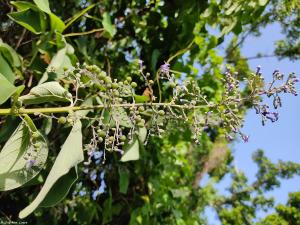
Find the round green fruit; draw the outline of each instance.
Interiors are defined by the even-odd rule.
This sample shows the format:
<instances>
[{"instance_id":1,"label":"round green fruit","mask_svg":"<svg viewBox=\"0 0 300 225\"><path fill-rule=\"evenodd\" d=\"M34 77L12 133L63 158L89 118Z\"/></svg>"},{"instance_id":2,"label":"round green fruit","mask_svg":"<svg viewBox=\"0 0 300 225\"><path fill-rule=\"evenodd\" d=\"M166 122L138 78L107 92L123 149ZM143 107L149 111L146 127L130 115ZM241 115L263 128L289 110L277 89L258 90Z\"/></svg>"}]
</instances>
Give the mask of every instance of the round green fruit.
<instances>
[{"instance_id":1,"label":"round green fruit","mask_svg":"<svg viewBox=\"0 0 300 225\"><path fill-rule=\"evenodd\" d=\"M32 136L35 140L39 135L39 133L38 132L34 132Z\"/></svg>"},{"instance_id":2,"label":"round green fruit","mask_svg":"<svg viewBox=\"0 0 300 225\"><path fill-rule=\"evenodd\" d=\"M19 114L21 114L25 113L25 109L24 108L20 108L18 111Z\"/></svg>"},{"instance_id":3,"label":"round green fruit","mask_svg":"<svg viewBox=\"0 0 300 225\"><path fill-rule=\"evenodd\" d=\"M160 116L164 116L165 112L163 110L159 110L158 113Z\"/></svg>"},{"instance_id":4,"label":"round green fruit","mask_svg":"<svg viewBox=\"0 0 300 225\"><path fill-rule=\"evenodd\" d=\"M58 122L61 124L65 124L66 122L67 121L65 117L60 117Z\"/></svg>"},{"instance_id":5,"label":"round green fruit","mask_svg":"<svg viewBox=\"0 0 300 225\"><path fill-rule=\"evenodd\" d=\"M117 89L119 85L117 83L113 83L112 85L112 89Z\"/></svg>"},{"instance_id":6,"label":"round green fruit","mask_svg":"<svg viewBox=\"0 0 300 225\"><path fill-rule=\"evenodd\" d=\"M144 110L145 110L143 106L141 106L138 108L139 112L144 112Z\"/></svg>"},{"instance_id":7,"label":"round green fruit","mask_svg":"<svg viewBox=\"0 0 300 225\"><path fill-rule=\"evenodd\" d=\"M133 82L131 84L132 89L133 88L137 87L137 83Z\"/></svg>"},{"instance_id":8,"label":"round green fruit","mask_svg":"<svg viewBox=\"0 0 300 225\"><path fill-rule=\"evenodd\" d=\"M38 144L37 142L35 145L34 143L34 148L39 148L40 146L39 142Z\"/></svg>"}]
</instances>

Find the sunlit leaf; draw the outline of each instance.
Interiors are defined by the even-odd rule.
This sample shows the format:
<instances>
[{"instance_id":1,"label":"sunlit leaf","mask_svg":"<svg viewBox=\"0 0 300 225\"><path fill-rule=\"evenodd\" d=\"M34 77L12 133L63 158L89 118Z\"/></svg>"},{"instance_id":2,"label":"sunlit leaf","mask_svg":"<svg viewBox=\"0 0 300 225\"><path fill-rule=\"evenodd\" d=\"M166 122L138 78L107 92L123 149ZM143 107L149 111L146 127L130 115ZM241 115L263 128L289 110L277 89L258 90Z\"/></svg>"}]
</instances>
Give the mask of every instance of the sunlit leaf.
<instances>
[{"instance_id":1,"label":"sunlit leaf","mask_svg":"<svg viewBox=\"0 0 300 225\"><path fill-rule=\"evenodd\" d=\"M110 35L111 37L115 36L113 34L112 24L111 23L111 18L109 12L105 12L103 15L103 19L102 24L105 29Z\"/></svg>"},{"instance_id":2,"label":"sunlit leaf","mask_svg":"<svg viewBox=\"0 0 300 225\"><path fill-rule=\"evenodd\" d=\"M53 166L42 189L38 195L30 205L20 212L19 218L25 218L30 214L39 206L50 206L54 205L58 203L65 197L69 190L71 186L77 178L77 165L83 161L82 141L81 124L80 120L77 120L74 125L72 130L67 139L63 145L60 152L57 157Z\"/></svg>"},{"instance_id":3,"label":"sunlit leaf","mask_svg":"<svg viewBox=\"0 0 300 225\"><path fill-rule=\"evenodd\" d=\"M72 95L66 90L62 87L60 85L58 82L49 82L37 86L31 89L30 93L26 95L19 97L19 101L21 101L25 104L38 104L43 102L58 101L68 101L72 103Z\"/></svg>"},{"instance_id":4,"label":"sunlit leaf","mask_svg":"<svg viewBox=\"0 0 300 225\"><path fill-rule=\"evenodd\" d=\"M37 160L30 169L26 169L31 164L23 157L28 157L27 153L31 152L33 150L28 149L31 137L29 128L25 125L25 121L27 122L32 132L38 132L35 126L30 118L26 115L24 118L25 120L18 127L7 142L3 148L0 154L0 189L1 191L13 189L19 187L30 180L36 176L43 167L47 157L48 153L48 147L46 142L42 135L39 135L34 141L34 143L38 143L41 145L37 148L36 157L33 157L29 160Z\"/></svg>"}]
</instances>

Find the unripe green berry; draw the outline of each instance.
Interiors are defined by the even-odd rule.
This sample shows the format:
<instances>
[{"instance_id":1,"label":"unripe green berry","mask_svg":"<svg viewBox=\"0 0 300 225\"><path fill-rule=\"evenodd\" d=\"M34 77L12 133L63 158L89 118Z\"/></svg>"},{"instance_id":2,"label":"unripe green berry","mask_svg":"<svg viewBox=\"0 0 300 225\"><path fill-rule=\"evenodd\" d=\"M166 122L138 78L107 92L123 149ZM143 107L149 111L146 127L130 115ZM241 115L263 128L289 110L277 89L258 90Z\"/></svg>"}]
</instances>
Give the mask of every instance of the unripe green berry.
<instances>
[{"instance_id":1,"label":"unripe green berry","mask_svg":"<svg viewBox=\"0 0 300 225\"><path fill-rule=\"evenodd\" d=\"M34 139L38 137L39 135L39 133L38 132L34 132L32 136Z\"/></svg>"},{"instance_id":2,"label":"unripe green berry","mask_svg":"<svg viewBox=\"0 0 300 225\"><path fill-rule=\"evenodd\" d=\"M22 106L22 102L21 101L17 101L15 105L18 109L19 108Z\"/></svg>"},{"instance_id":3,"label":"unripe green berry","mask_svg":"<svg viewBox=\"0 0 300 225\"><path fill-rule=\"evenodd\" d=\"M65 124L67 120L66 119L65 117L60 117L58 122L61 124ZM71 121L72 121L72 120L71 119Z\"/></svg>"},{"instance_id":4,"label":"unripe green berry","mask_svg":"<svg viewBox=\"0 0 300 225\"><path fill-rule=\"evenodd\" d=\"M105 77L104 81L105 81L106 84L111 84L112 82L111 78L109 77Z\"/></svg>"},{"instance_id":5,"label":"unripe green berry","mask_svg":"<svg viewBox=\"0 0 300 225\"><path fill-rule=\"evenodd\" d=\"M101 137L105 137L105 132L101 130L100 131L99 133L98 131L98 135Z\"/></svg>"},{"instance_id":6,"label":"unripe green berry","mask_svg":"<svg viewBox=\"0 0 300 225\"><path fill-rule=\"evenodd\" d=\"M127 77L126 79L129 83L130 81L131 83L132 79L131 77Z\"/></svg>"},{"instance_id":7,"label":"unripe green berry","mask_svg":"<svg viewBox=\"0 0 300 225\"><path fill-rule=\"evenodd\" d=\"M164 116L165 112L163 110L159 110L158 113L160 116Z\"/></svg>"},{"instance_id":8,"label":"unripe green berry","mask_svg":"<svg viewBox=\"0 0 300 225\"><path fill-rule=\"evenodd\" d=\"M103 142L103 138L101 137L98 138L98 143L99 143Z\"/></svg>"},{"instance_id":9,"label":"unripe green berry","mask_svg":"<svg viewBox=\"0 0 300 225\"><path fill-rule=\"evenodd\" d=\"M171 83L170 86L172 88L173 88L177 85L175 83Z\"/></svg>"},{"instance_id":10,"label":"unripe green berry","mask_svg":"<svg viewBox=\"0 0 300 225\"><path fill-rule=\"evenodd\" d=\"M123 86L123 82L119 82L119 84L118 82L119 86Z\"/></svg>"},{"instance_id":11,"label":"unripe green berry","mask_svg":"<svg viewBox=\"0 0 300 225\"><path fill-rule=\"evenodd\" d=\"M67 66L63 66L63 70L66 71L68 70L68 67Z\"/></svg>"},{"instance_id":12,"label":"unripe green berry","mask_svg":"<svg viewBox=\"0 0 300 225\"><path fill-rule=\"evenodd\" d=\"M105 71L101 71L98 75L98 77L101 81L102 80L106 78L106 72Z\"/></svg>"},{"instance_id":13,"label":"unripe green berry","mask_svg":"<svg viewBox=\"0 0 300 225\"><path fill-rule=\"evenodd\" d=\"M97 68L96 64L95 66L94 64L92 67L92 71L93 69L95 71Z\"/></svg>"},{"instance_id":14,"label":"unripe green berry","mask_svg":"<svg viewBox=\"0 0 300 225\"><path fill-rule=\"evenodd\" d=\"M116 90L114 90L113 93L114 97L118 97L119 96L119 92Z\"/></svg>"},{"instance_id":15,"label":"unripe green berry","mask_svg":"<svg viewBox=\"0 0 300 225\"><path fill-rule=\"evenodd\" d=\"M34 148L39 148L40 146L39 142L38 144L37 142L35 145L34 143Z\"/></svg>"},{"instance_id":16,"label":"unripe green berry","mask_svg":"<svg viewBox=\"0 0 300 225\"><path fill-rule=\"evenodd\" d=\"M100 73L100 69L98 67L95 71L95 73Z\"/></svg>"},{"instance_id":17,"label":"unripe green berry","mask_svg":"<svg viewBox=\"0 0 300 225\"><path fill-rule=\"evenodd\" d=\"M153 80L149 80L149 84L153 84L154 83Z\"/></svg>"},{"instance_id":18,"label":"unripe green berry","mask_svg":"<svg viewBox=\"0 0 300 225\"><path fill-rule=\"evenodd\" d=\"M136 124L141 128L145 127L144 126L144 125L145 124L141 123Z\"/></svg>"},{"instance_id":19,"label":"unripe green berry","mask_svg":"<svg viewBox=\"0 0 300 225\"><path fill-rule=\"evenodd\" d=\"M107 84L106 86L107 88L111 88L113 86L111 84Z\"/></svg>"},{"instance_id":20,"label":"unripe green berry","mask_svg":"<svg viewBox=\"0 0 300 225\"><path fill-rule=\"evenodd\" d=\"M144 112L144 110L145 110L143 106L141 106L138 108L139 112Z\"/></svg>"},{"instance_id":21,"label":"unripe green berry","mask_svg":"<svg viewBox=\"0 0 300 225\"><path fill-rule=\"evenodd\" d=\"M132 89L133 88L137 87L137 83L133 82L131 84Z\"/></svg>"},{"instance_id":22,"label":"unripe green berry","mask_svg":"<svg viewBox=\"0 0 300 225\"><path fill-rule=\"evenodd\" d=\"M128 81L124 81L124 84L127 85L128 85Z\"/></svg>"},{"instance_id":23,"label":"unripe green berry","mask_svg":"<svg viewBox=\"0 0 300 225\"><path fill-rule=\"evenodd\" d=\"M117 89L118 88L118 84L117 83L113 83L112 85L112 89Z\"/></svg>"},{"instance_id":24,"label":"unripe green berry","mask_svg":"<svg viewBox=\"0 0 300 225\"><path fill-rule=\"evenodd\" d=\"M81 78L81 74L80 73L76 73L76 77L79 78Z\"/></svg>"},{"instance_id":25,"label":"unripe green berry","mask_svg":"<svg viewBox=\"0 0 300 225\"><path fill-rule=\"evenodd\" d=\"M124 135L121 137L120 138L121 141L125 141L126 140L126 136Z\"/></svg>"},{"instance_id":26,"label":"unripe green berry","mask_svg":"<svg viewBox=\"0 0 300 225\"><path fill-rule=\"evenodd\" d=\"M19 114L21 114L25 113L25 109L24 108L20 108L18 111Z\"/></svg>"}]
</instances>

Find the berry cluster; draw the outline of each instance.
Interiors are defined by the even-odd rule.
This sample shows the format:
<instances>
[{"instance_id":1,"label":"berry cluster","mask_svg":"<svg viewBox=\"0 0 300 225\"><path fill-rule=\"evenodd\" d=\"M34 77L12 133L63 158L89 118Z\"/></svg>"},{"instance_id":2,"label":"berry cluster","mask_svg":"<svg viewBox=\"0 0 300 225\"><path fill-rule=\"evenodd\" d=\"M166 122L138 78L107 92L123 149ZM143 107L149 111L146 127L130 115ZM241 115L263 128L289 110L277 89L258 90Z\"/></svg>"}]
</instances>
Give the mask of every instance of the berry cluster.
<instances>
[{"instance_id":1,"label":"berry cluster","mask_svg":"<svg viewBox=\"0 0 300 225\"><path fill-rule=\"evenodd\" d=\"M283 83L284 74L280 74L276 69L273 74L273 80L267 90L262 89L264 77L261 77L260 66L257 67L257 72L252 74L251 79L244 78L244 82L249 84L251 92L248 96L242 98L239 87L238 72L230 73L231 68L227 67L224 78L220 79L224 84L224 91L221 102L216 103L207 101L207 96L203 95L200 87L193 81L180 84L175 79L175 75L170 73L169 62L162 65L157 78L166 80L170 85L173 90L173 96L170 102L164 103L156 102L152 87L154 84L154 80L148 80L149 73L144 74L143 69L143 63L140 59L138 62L140 66L139 73L143 76L146 85L150 92L148 101L142 103L136 102L135 88L137 87L137 83L132 81L132 77L128 77L123 81L119 81L110 77L96 65L89 66L84 63L82 67L78 62L77 67L68 68L63 66L64 71L62 75L73 83L75 90L75 99L71 106L67 117L56 118L52 113L51 116L40 113L34 114L43 117L55 118L59 123L63 124L67 123L72 126L77 119L85 119L89 121L92 134L92 139L84 147L89 157L87 164L91 163L91 158L99 148L100 144L104 152L103 164L105 161L105 151L114 151L124 154L122 147L125 143L132 144L134 135L139 135L140 129L147 129L147 134L143 145L146 145L150 136L157 136L161 139L166 130L179 121L186 123L190 121L189 129L192 129L194 142L199 146L202 132L213 126L221 126L225 136L230 140L234 139L230 133L238 133L245 143L249 141L249 137L241 132L240 129L243 125L244 120L239 109L245 101L251 102L254 106L257 113L262 115L263 121L263 125L268 118L273 122L278 120L278 112L268 112L268 104L260 104L261 100L261 96L265 94L269 97L273 96L275 109L282 104L279 95L280 92L298 94L294 87L294 83L299 81L294 72L288 76L286 83ZM81 88L94 88L101 87L97 97L101 99L103 105L95 106L88 106L83 109L102 109L101 114L95 118L80 115L76 113L75 106L78 100L78 90ZM276 80L282 80L282 84L279 87L273 86ZM21 114L25 111L20 107L22 103L18 103L18 109L17 113ZM82 82L82 75L90 79L86 83ZM31 147L38 148L38 143L33 144L33 141ZM174 128L182 130L179 125ZM31 137L34 141L34 132ZM52 71L57 72L54 68Z\"/></svg>"}]
</instances>

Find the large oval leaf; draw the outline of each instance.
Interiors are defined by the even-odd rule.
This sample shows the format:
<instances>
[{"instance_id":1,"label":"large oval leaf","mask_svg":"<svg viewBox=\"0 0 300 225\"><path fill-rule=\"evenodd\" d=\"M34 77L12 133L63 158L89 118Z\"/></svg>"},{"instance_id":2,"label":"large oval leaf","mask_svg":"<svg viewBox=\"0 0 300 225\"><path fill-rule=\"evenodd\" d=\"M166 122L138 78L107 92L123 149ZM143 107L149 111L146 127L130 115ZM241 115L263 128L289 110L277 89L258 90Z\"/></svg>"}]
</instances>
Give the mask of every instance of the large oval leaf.
<instances>
[{"instance_id":1,"label":"large oval leaf","mask_svg":"<svg viewBox=\"0 0 300 225\"><path fill-rule=\"evenodd\" d=\"M71 186L77 178L77 164L83 161L84 158L82 148L82 142L81 123L78 119L74 125L72 130L64 144L52 168L42 189L38 195L32 203L19 213L19 218L25 218L31 213L39 206L47 206L54 205L58 203L65 197L69 190Z\"/></svg>"},{"instance_id":2,"label":"large oval leaf","mask_svg":"<svg viewBox=\"0 0 300 225\"><path fill-rule=\"evenodd\" d=\"M25 87L24 85L16 87L2 76L1 72L0 75L0 105L4 103L12 94L16 93L18 96L21 92Z\"/></svg>"},{"instance_id":3,"label":"large oval leaf","mask_svg":"<svg viewBox=\"0 0 300 225\"><path fill-rule=\"evenodd\" d=\"M58 101L68 101L72 103L72 95L66 90L63 87L62 88L58 82L48 82L35 87L31 89L30 93L24 96L19 97L19 101L21 101L25 104L38 104L43 102Z\"/></svg>"},{"instance_id":4,"label":"large oval leaf","mask_svg":"<svg viewBox=\"0 0 300 225\"><path fill-rule=\"evenodd\" d=\"M31 137L29 128L25 124L25 122L22 122L15 131L5 145L2 150L0 154L0 189L1 191L13 189L19 187L35 177L40 171L44 165L48 154L48 147L46 142L42 135L39 135L36 140L40 145L36 153L38 155L30 160L37 160L30 169L25 169L30 166L30 163L24 159L29 143ZM34 132L38 132L35 126L30 118L26 115L24 119L29 125L30 129Z\"/></svg>"},{"instance_id":5,"label":"large oval leaf","mask_svg":"<svg viewBox=\"0 0 300 225\"><path fill-rule=\"evenodd\" d=\"M40 13L30 8L27 8L27 9L17 12L7 14L10 18L29 30L36 34L39 34L43 32L43 29L40 22Z\"/></svg>"}]
</instances>

